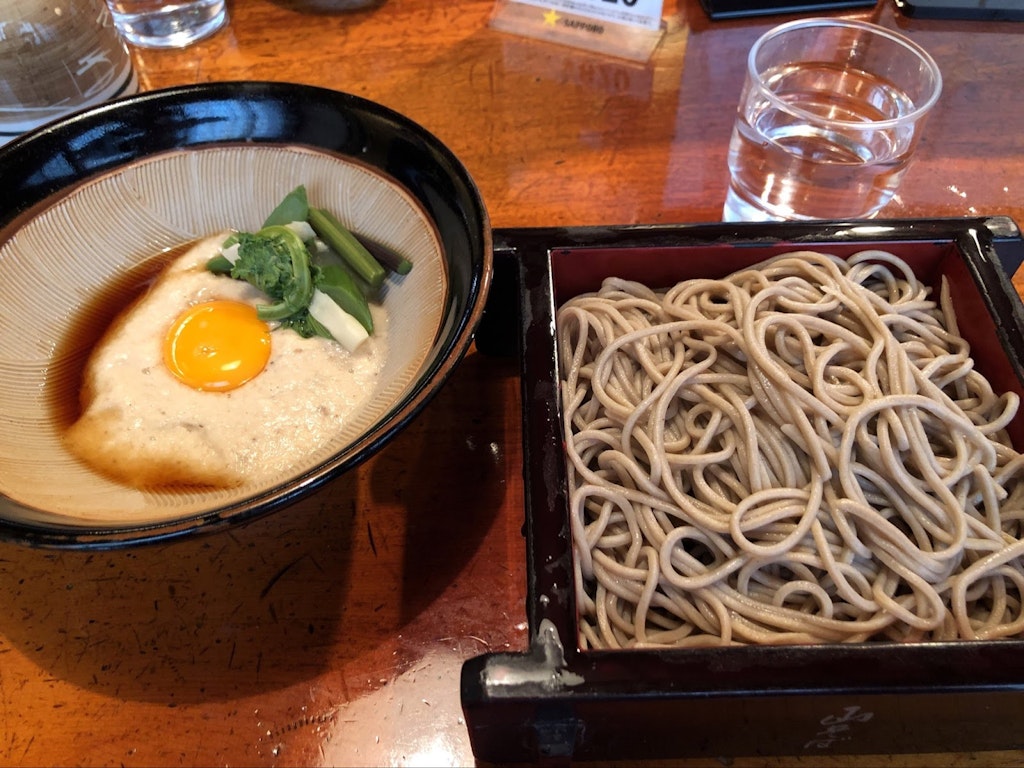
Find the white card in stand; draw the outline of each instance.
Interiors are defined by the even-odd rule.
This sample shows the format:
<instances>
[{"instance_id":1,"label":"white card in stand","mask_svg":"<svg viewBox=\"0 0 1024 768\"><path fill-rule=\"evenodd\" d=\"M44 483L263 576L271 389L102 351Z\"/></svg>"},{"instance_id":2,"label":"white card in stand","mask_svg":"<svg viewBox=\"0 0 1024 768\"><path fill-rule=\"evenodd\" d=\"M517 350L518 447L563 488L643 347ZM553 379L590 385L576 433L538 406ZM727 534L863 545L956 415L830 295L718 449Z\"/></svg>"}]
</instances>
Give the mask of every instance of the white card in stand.
<instances>
[{"instance_id":1,"label":"white card in stand","mask_svg":"<svg viewBox=\"0 0 1024 768\"><path fill-rule=\"evenodd\" d=\"M498 0L490 20L490 26L499 30L532 37L635 61L647 62L665 34L665 25L662 20L662 0L530 0Z\"/></svg>"}]
</instances>

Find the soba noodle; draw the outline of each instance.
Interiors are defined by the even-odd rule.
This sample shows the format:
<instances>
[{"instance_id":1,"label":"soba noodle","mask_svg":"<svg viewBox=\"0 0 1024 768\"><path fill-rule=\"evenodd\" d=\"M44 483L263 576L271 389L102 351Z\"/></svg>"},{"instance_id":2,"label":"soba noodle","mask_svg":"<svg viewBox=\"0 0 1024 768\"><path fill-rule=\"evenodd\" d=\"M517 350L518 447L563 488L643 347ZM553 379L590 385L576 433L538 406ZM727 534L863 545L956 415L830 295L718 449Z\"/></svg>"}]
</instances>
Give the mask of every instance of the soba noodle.
<instances>
[{"instance_id":1,"label":"soba noodle","mask_svg":"<svg viewBox=\"0 0 1024 768\"><path fill-rule=\"evenodd\" d=\"M1003 638L1024 633L1024 482L1024 460L1005 432L1019 405L1015 393L997 394L973 366L968 345L960 336L945 285L937 302L904 262L886 252L866 251L846 260L810 252L786 254L719 280L688 280L662 291L610 277L597 293L576 297L559 309L557 321L581 648Z\"/></svg>"}]
</instances>

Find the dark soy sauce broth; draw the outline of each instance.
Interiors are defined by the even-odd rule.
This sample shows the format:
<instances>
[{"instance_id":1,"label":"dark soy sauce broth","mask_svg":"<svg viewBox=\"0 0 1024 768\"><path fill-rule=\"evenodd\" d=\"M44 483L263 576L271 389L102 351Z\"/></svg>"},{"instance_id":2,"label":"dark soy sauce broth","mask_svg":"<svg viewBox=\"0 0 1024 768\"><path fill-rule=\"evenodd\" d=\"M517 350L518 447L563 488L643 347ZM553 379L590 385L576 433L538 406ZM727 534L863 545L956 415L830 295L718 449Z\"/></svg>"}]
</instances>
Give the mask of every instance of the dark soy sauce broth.
<instances>
[{"instance_id":1,"label":"dark soy sauce broth","mask_svg":"<svg viewBox=\"0 0 1024 768\"><path fill-rule=\"evenodd\" d=\"M86 367L94 349L124 314L142 298L159 277L166 266L185 253L195 243L191 241L144 260L119 274L101 288L79 308L65 336L57 341L53 356L53 365L68 370L49 388L49 406L61 431L68 428L80 417L82 410L81 396Z\"/></svg>"}]
</instances>

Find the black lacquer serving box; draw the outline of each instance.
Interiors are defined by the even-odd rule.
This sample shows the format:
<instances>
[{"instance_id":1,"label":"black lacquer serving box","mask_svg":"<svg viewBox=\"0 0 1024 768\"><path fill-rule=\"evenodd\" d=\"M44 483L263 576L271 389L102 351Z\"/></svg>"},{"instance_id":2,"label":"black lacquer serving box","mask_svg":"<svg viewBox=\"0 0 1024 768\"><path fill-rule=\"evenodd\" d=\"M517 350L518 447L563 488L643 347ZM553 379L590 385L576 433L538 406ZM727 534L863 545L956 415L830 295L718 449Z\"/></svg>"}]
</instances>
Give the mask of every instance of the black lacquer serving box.
<instances>
[{"instance_id":1,"label":"black lacquer serving box","mask_svg":"<svg viewBox=\"0 0 1024 768\"><path fill-rule=\"evenodd\" d=\"M779 253L806 248L844 256L869 248L881 248L902 257L933 288L947 277L960 325L979 369L998 390L1013 390L1024 397L1024 310L1009 277L1024 261L1024 242L1015 221L993 218L842 222L628 226L494 230L495 280L476 344L483 352L521 356L528 596L526 610L532 643L525 653L488 653L465 662L461 682L462 703L475 754L481 760L496 763L765 755L815 756L837 754L937 753L1024 748L1024 640L713 647L665 650L583 650L579 648L553 313L565 299L597 288L604 277L613 275L663 287L691 277L720 277ZM1016 447L1024 446L1024 418L1018 417L1010 432Z\"/></svg>"}]
</instances>

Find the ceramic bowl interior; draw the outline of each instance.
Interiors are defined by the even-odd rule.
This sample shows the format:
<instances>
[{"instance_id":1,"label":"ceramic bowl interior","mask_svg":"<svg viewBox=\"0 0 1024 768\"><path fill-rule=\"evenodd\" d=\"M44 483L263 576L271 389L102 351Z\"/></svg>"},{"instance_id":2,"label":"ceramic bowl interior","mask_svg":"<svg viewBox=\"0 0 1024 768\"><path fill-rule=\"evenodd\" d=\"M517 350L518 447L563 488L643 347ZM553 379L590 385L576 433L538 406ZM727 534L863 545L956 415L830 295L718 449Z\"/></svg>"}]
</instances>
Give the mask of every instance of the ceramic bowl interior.
<instances>
[{"instance_id":1,"label":"ceramic bowl interior","mask_svg":"<svg viewBox=\"0 0 1024 768\"><path fill-rule=\"evenodd\" d=\"M239 522L278 508L372 455L426 404L467 348L482 309L490 277L490 249L486 215L470 178L437 140L407 120L376 105L333 92L279 84L224 84L152 93L85 114L17 142L0 152L0 175L18 171L29 196L0 202L0 409L8 423L0 438L0 529L8 538L39 545L107 546L155 540ZM68 451L62 436L76 410L83 370L91 348L80 332L113 315L111 304L124 303L123 278L144 263L201 238L229 230L255 230L282 197L301 183L313 204L331 210L349 228L406 256L415 266L406 276L390 275L379 297L387 316L388 352L379 384L327 443L281 474L226 489L191 487L136 489L107 478ZM155 131L168 120L182 129L177 139L123 155L107 140L81 154L88 168L54 174L49 182L26 171L46 153L121 131ZM253 142L253 128L231 120L232 107L279 115L298 99L304 104L294 125ZM223 116L219 129L195 131L195 123L174 118L185 107ZM339 122L349 133L318 138L322 123L301 111L316 104L322 120ZM138 343L161 343L157 334Z\"/></svg>"}]
</instances>

